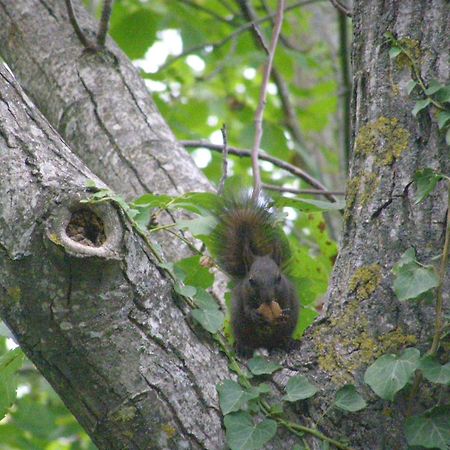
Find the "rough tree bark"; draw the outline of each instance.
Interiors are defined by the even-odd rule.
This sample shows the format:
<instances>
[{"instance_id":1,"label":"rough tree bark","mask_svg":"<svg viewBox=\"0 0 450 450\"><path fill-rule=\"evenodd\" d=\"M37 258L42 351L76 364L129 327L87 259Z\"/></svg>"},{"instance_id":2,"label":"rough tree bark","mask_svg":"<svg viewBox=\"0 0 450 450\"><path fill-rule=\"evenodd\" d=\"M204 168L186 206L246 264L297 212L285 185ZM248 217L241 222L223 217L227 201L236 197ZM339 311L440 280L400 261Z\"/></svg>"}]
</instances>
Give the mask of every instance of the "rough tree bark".
<instances>
[{"instance_id":1,"label":"rough tree bark","mask_svg":"<svg viewBox=\"0 0 450 450\"><path fill-rule=\"evenodd\" d=\"M109 40L107 53L84 53L68 22L63 2L56 0L0 0L0 53L31 98L80 159L76 158L17 87L6 70L1 72L0 160L0 313L27 354L49 380L101 449L129 448L223 448L224 440L214 385L230 376L225 361L211 342L188 321L184 305L172 298L170 284L155 266L152 256L112 204L94 209L98 247L74 243L66 229L85 194L84 181L96 175L118 192L131 197L145 191L173 193L210 188L174 139L128 60ZM393 295L391 269L401 253L411 246L417 247L419 260L427 261L441 251L445 226L446 194L442 186L424 205L414 206L411 180L416 168L430 167L449 174L449 155L432 114L424 113L418 121L410 115L414 103L404 90L410 75L408 67L390 62L384 32L391 31L418 44L423 79L448 80L448 8L444 0L392 2L363 0L355 3L354 85L353 106L355 143L342 248L333 275L325 318L308 332L299 352L290 355L274 382L283 385L288 374L305 373L321 387L321 395L298 413L306 422L317 420L330 403L335 390L345 382L359 382L364 369L378 354L416 342L426 343L433 326L433 308L400 304ZM402 405L393 406L391 413L366 390L370 405L365 412L350 417L331 411L319 425L334 437L348 436L354 448L407 448L400 433L403 420ZM79 6L76 11L84 28L92 32L96 26ZM175 245L163 241L166 254L176 256ZM292 448L287 438L275 448Z\"/></svg>"}]
</instances>

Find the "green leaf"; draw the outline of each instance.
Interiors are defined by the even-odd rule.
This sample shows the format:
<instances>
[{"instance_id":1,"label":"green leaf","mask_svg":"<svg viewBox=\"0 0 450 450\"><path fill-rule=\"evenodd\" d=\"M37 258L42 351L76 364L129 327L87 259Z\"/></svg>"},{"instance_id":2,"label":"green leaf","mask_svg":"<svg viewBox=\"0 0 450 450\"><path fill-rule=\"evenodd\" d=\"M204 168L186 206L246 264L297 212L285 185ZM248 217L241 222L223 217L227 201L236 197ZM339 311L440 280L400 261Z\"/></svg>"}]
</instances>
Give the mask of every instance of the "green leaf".
<instances>
[{"instance_id":1,"label":"green leaf","mask_svg":"<svg viewBox=\"0 0 450 450\"><path fill-rule=\"evenodd\" d=\"M259 394L258 392L253 392L243 389L241 385L234 381L230 380L226 380L221 384L217 388L219 395L219 400L221 409L224 416L230 413L245 409L249 400L253 399L258 398Z\"/></svg>"},{"instance_id":2,"label":"green leaf","mask_svg":"<svg viewBox=\"0 0 450 450\"><path fill-rule=\"evenodd\" d=\"M16 394L17 384L16 373L22 365L24 356L20 348L16 348L16 349L9 351L0 357L0 421L4 417L7 411L16 399Z\"/></svg>"},{"instance_id":3,"label":"green leaf","mask_svg":"<svg viewBox=\"0 0 450 450\"><path fill-rule=\"evenodd\" d=\"M416 81L411 79L407 84L406 87L408 95L412 94L411 93L417 85L417 83Z\"/></svg>"},{"instance_id":4,"label":"green leaf","mask_svg":"<svg viewBox=\"0 0 450 450\"><path fill-rule=\"evenodd\" d=\"M400 48L396 47L392 47L389 51L389 58L391 59L395 59L398 55L402 53L402 50Z\"/></svg>"},{"instance_id":5,"label":"green leaf","mask_svg":"<svg viewBox=\"0 0 450 450\"><path fill-rule=\"evenodd\" d=\"M435 93L434 98L438 101L442 103L449 103L450 101L450 85L445 85L447 86L443 86L439 91Z\"/></svg>"},{"instance_id":6,"label":"green leaf","mask_svg":"<svg viewBox=\"0 0 450 450\"><path fill-rule=\"evenodd\" d=\"M419 367L422 372L424 377L431 382L446 385L450 384L450 362L446 363L445 365L441 365L434 356L427 355L420 359Z\"/></svg>"},{"instance_id":7,"label":"green leaf","mask_svg":"<svg viewBox=\"0 0 450 450\"><path fill-rule=\"evenodd\" d=\"M277 429L277 423L270 419L265 419L261 422L257 424L254 424L250 415L245 412L238 412L227 415L224 420L226 431L227 442L232 450L256 450L262 448L268 441L274 437Z\"/></svg>"},{"instance_id":8,"label":"green leaf","mask_svg":"<svg viewBox=\"0 0 450 450\"><path fill-rule=\"evenodd\" d=\"M427 448L437 448L443 450L448 450L450 443L450 409L449 405L436 407L428 411L421 415L408 418L405 423L405 434L408 444L412 446L421 446Z\"/></svg>"},{"instance_id":9,"label":"green leaf","mask_svg":"<svg viewBox=\"0 0 450 450\"><path fill-rule=\"evenodd\" d=\"M356 390L355 386L350 384L342 387L336 394L335 405L339 408L346 411L353 412L359 411L367 406L366 402Z\"/></svg>"},{"instance_id":10,"label":"green leaf","mask_svg":"<svg viewBox=\"0 0 450 450\"><path fill-rule=\"evenodd\" d=\"M428 88L424 91L427 96L431 96L433 94L434 94L444 88L444 86L438 81L434 79L432 80L430 80Z\"/></svg>"},{"instance_id":11,"label":"green leaf","mask_svg":"<svg viewBox=\"0 0 450 450\"><path fill-rule=\"evenodd\" d=\"M278 197L274 202L277 207L282 207L289 206L304 212L318 212L336 210L341 210L345 208L345 202L339 201L333 203L319 200L307 199L294 198L286 197Z\"/></svg>"},{"instance_id":12,"label":"green leaf","mask_svg":"<svg viewBox=\"0 0 450 450\"><path fill-rule=\"evenodd\" d=\"M208 293L208 292L201 288L197 288L197 291L194 297L195 301L197 305L200 309L219 309L217 302L212 295Z\"/></svg>"},{"instance_id":13,"label":"green leaf","mask_svg":"<svg viewBox=\"0 0 450 450\"><path fill-rule=\"evenodd\" d=\"M144 8L140 9L123 17L123 19L112 26L110 31L111 35L124 52L132 59L143 57L145 53L155 40L156 34L156 23L154 13Z\"/></svg>"},{"instance_id":14,"label":"green leaf","mask_svg":"<svg viewBox=\"0 0 450 450\"><path fill-rule=\"evenodd\" d=\"M218 332L223 327L224 321L224 314L218 309L192 309L192 315L196 321L200 323L204 329L213 334Z\"/></svg>"},{"instance_id":15,"label":"green leaf","mask_svg":"<svg viewBox=\"0 0 450 450\"><path fill-rule=\"evenodd\" d=\"M209 235L214 228L217 224L217 219L212 216L203 216L190 220L177 220L176 225L181 229L187 229L191 234L195 236L200 235Z\"/></svg>"},{"instance_id":16,"label":"green leaf","mask_svg":"<svg viewBox=\"0 0 450 450\"><path fill-rule=\"evenodd\" d=\"M286 386L286 394L282 399L287 401L292 402L309 398L315 395L317 388L309 382L305 376L301 375L297 375L290 378Z\"/></svg>"},{"instance_id":17,"label":"green leaf","mask_svg":"<svg viewBox=\"0 0 450 450\"><path fill-rule=\"evenodd\" d=\"M446 141L446 143L449 147L450 145L450 128L449 128L446 133L445 139Z\"/></svg>"},{"instance_id":18,"label":"green leaf","mask_svg":"<svg viewBox=\"0 0 450 450\"><path fill-rule=\"evenodd\" d=\"M394 280L393 287L395 294L400 301L408 300L417 298L431 289L437 287L439 283L439 279L432 267L421 267L415 259L415 249L408 249L402 256L398 263L393 267L392 271L396 276Z\"/></svg>"},{"instance_id":19,"label":"green leaf","mask_svg":"<svg viewBox=\"0 0 450 450\"><path fill-rule=\"evenodd\" d=\"M165 209L172 200L173 202L173 197L166 195L160 195L147 193L139 197L132 202L132 207L137 207L153 209L156 208L160 208Z\"/></svg>"},{"instance_id":20,"label":"green leaf","mask_svg":"<svg viewBox=\"0 0 450 450\"><path fill-rule=\"evenodd\" d=\"M427 99L417 101L412 111L412 114L416 117L418 113L428 106L431 102L431 99L429 98L425 98Z\"/></svg>"},{"instance_id":21,"label":"green leaf","mask_svg":"<svg viewBox=\"0 0 450 450\"><path fill-rule=\"evenodd\" d=\"M179 197L174 199L173 205L177 207L182 208L188 211L203 215L208 215L217 207L218 196L215 194L207 192L189 192Z\"/></svg>"},{"instance_id":22,"label":"green leaf","mask_svg":"<svg viewBox=\"0 0 450 450\"><path fill-rule=\"evenodd\" d=\"M442 175L435 172L430 168L426 168L416 172L414 176L414 182L416 183L417 191L416 193L415 204L419 203L429 196L430 193L435 189L436 185L443 177Z\"/></svg>"},{"instance_id":23,"label":"green leaf","mask_svg":"<svg viewBox=\"0 0 450 450\"><path fill-rule=\"evenodd\" d=\"M405 386L418 367L420 355L420 352L414 348L410 348L405 350L401 356L391 355L393 354L385 355L376 360L366 371L364 376L364 380L378 396L384 399L393 401L395 394Z\"/></svg>"},{"instance_id":24,"label":"green leaf","mask_svg":"<svg viewBox=\"0 0 450 450\"><path fill-rule=\"evenodd\" d=\"M439 129L443 129L450 121L450 112L448 111L441 111L438 115L438 125Z\"/></svg>"},{"instance_id":25,"label":"green leaf","mask_svg":"<svg viewBox=\"0 0 450 450\"><path fill-rule=\"evenodd\" d=\"M188 286L177 284L175 284L174 287L175 292L185 297L190 297L194 296L196 292L196 288L192 286Z\"/></svg>"},{"instance_id":26,"label":"green leaf","mask_svg":"<svg viewBox=\"0 0 450 450\"><path fill-rule=\"evenodd\" d=\"M197 288L201 288L205 289L211 287L214 281L214 276L207 268L202 266L200 262L201 258L200 254L192 257L185 258L176 262L174 267L180 268L185 274L184 283L188 285L194 286Z\"/></svg>"},{"instance_id":27,"label":"green leaf","mask_svg":"<svg viewBox=\"0 0 450 450\"><path fill-rule=\"evenodd\" d=\"M263 375L270 374L282 368L279 364L268 361L260 356L256 356L248 361L248 367L251 372L255 375Z\"/></svg>"}]
</instances>

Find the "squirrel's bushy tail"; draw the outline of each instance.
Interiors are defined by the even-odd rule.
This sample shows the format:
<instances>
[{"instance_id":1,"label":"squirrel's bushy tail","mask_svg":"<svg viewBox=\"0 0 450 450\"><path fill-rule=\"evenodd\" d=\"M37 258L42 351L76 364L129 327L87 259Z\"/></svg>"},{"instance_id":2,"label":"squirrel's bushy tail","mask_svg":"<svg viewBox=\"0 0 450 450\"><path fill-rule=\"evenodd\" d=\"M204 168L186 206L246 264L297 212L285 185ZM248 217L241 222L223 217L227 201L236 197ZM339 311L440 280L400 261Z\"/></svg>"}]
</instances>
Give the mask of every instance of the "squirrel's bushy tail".
<instances>
[{"instance_id":1,"label":"squirrel's bushy tail","mask_svg":"<svg viewBox=\"0 0 450 450\"><path fill-rule=\"evenodd\" d=\"M289 247L282 231L275 223L275 216L270 210L267 200L261 199L253 201L250 194L242 192L238 194L227 195L221 202L216 215L218 220L218 224L213 234L215 252L219 264L231 277L242 278L246 275L256 256L270 255L275 262L280 266L289 258Z\"/></svg>"}]
</instances>

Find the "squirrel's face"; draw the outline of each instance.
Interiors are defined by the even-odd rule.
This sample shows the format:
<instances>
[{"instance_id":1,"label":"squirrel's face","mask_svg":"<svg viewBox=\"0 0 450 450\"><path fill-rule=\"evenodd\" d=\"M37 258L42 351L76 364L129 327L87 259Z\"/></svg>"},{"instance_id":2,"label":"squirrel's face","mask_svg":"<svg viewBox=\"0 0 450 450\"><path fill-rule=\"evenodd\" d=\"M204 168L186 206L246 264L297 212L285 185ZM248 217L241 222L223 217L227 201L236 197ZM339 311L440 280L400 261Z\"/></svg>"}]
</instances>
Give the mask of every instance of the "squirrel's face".
<instances>
[{"instance_id":1,"label":"squirrel's face","mask_svg":"<svg viewBox=\"0 0 450 450\"><path fill-rule=\"evenodd\" d=\"M282 276L280 268L270 256L256 256L251 266L247 276L248 284L254 295L252 296L258 305L264 303L269 304L273 301L277 301L276 296L277 289L282 282Z\"/></svg>"}]
</instances>

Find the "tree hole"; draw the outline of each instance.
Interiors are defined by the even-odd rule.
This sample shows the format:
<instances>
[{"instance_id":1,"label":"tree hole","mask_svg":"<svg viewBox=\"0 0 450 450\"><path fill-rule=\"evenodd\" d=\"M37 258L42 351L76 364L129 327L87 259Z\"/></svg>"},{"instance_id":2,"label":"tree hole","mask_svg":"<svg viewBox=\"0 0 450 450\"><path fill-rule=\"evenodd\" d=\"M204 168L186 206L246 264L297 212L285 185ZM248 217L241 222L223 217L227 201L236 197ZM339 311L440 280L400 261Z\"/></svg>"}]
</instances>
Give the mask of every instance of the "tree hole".
<instances>
[{"instance_id":1,"label":"tree hole","mask_svg":"<svg viewBox=\"0 0 450 450\"><path fill-rule=\"evenodd\" d=\"M92 211L88 209L80 209L74 212L73 212L70 220L66 228L67 236L74 241L87 246L94 247L98 247L102 246L106 239L103 221Z\"/></svg>"}]
</instances>

